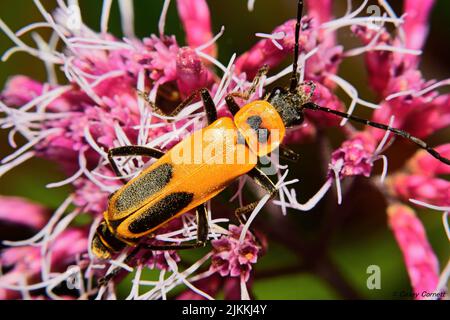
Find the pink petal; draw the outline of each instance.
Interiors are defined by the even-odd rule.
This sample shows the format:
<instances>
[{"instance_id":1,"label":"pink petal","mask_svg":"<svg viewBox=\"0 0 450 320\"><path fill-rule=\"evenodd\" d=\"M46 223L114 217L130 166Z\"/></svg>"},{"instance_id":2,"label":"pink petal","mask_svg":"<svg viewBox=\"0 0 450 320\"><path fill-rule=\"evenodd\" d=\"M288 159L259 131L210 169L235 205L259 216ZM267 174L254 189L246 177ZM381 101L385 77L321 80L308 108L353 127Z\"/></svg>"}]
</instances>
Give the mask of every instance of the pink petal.
<instances>
[{"instance_id":1,"label":"pink petal","mask_svg":"<svg viewBox=\"0 0 450 320\"><path fill-rule=\"evenodd\" d=\"M240 56L236 61L236 72L243 72L247 73L247 77L250 79L254 77L259 68L266 64L271 68L276 66L287 56L292 53L295 42L295 37L294 35L296 20L289 20L275 29L272 33L284 32L285 36L284 39L278 41L284 49L282 50L278 49L272 42L271 39L265 39L261 40L248 51Z\"/></svg>"},{"instance_id":2,"label":"pink petal","mask_svg":"<svg viewBox=\"0 0 450 320\"><path fill-rule=\"evenodd\" d=\"M180 18L181 18L186 35L188 45L193 48L200 46L208 42L213 37L211 29L211 20L209 8L205 0L177 0L177 5ZM212 45L204 51L208 54L215 57L217 53L216 45Z\"/></svg>"},{"instance_id":3,"label":"pink petal","mask_svg":"<svg viewBox=\"0 0 450 320\"><path fill-rule=\"evenodd\" d=\"M389 205L388 212L389 224L394 234L404 258L406 266L414 293L419 293L417 299L421 299L422 292L434 292L437 286L439 279L439 270L438 261L434 252L429 243L423 226L421 222L416 216L413 210L407 206L399 204Z\"/></svg>"},{"instance_id":4,"label":"pink petal","mask_svg":"<svg viewBox=\"0 0 450 320\"><path fill-rule=\"evenodd\" d=\"M307 10L307 12L308 16L312 16L316 18L316 20L317 18L319 23L323 23L332 19L332 13L333 5L332 0L306 0Z\"/></svg>"},{"instance_id":5,"label":"pink petal","mask_svg":"<svg viewBox=\"0 0 450 320\"><path fill-rule=\"evenodd\" d=\"M406 40L406 47L412 49L420 49L423 47L426 37L428 33L428 18L432 8L434 4L434 0L404 0L404 13L406 13L405 22L403 26L405 32Z\"/></svg>"},{"instance_id":6,"label":"pink petal","mask_svg":"<svg viewBox=\"0 0 450 320\"><path fill-rule=\"evenodd\" d=\"M408 162L408 169L415 174L417 174L432 177L441 174L450 174L450 166L443 163L432 156L424 150L419 150ZM437 152L439 152L442 156L446 158L450 158L450 143L436 147Z\"/></svg>"},{"instance_id":7,"label":"pink petal","mask_svg":"<svg viewBox=\"0 0 450 320\"><path fill-rule=\"evenodd\" d=\"M32 100L38 96L42 94L43 86L42 84L26 76L18 75L9 79L3 92L1 96L3 101L6 105L13 106L20 106Z\"/></svg>"},{"instance_id":8,"label":"pink petal","mask_svg":"<svg viewBox=\"0 0 450 320\"><path fill-rule=\"evenodd\" d=\"M39 229L43 227L48 219L48 210L41 205L18 197L0 196L0 220L21 224L31 227L35 229Z\"/></svg>"},{"instance_id":9,"label":"pink petal","mask_svg":"<svg viewBox=\"0 0 450 320\"><path fill-rule=\"evenodd\" d=\"M179 50L176 61L177 81L178 87L183 97L187 96L196 90L203 87L207 87L212 80L212 76L208 69L204 65L202 61L199 57L194 50L188 47L184 47Z\"/></svg>"},{"instance_id":10,"label":"pink petal","mask_svg":"<svg viewBox=\"0 0 450 320\"><path fill-rule=\"evenodd\" d=\"M440 206L446 206L450 205L450 182L443 179L426 177L427 176L415 175L398 174L389 178L387 182L392 193L393 193L398 197L406 201L410 199L414 199L425 202L434 204Z\"/></svg>"}]
</instances>

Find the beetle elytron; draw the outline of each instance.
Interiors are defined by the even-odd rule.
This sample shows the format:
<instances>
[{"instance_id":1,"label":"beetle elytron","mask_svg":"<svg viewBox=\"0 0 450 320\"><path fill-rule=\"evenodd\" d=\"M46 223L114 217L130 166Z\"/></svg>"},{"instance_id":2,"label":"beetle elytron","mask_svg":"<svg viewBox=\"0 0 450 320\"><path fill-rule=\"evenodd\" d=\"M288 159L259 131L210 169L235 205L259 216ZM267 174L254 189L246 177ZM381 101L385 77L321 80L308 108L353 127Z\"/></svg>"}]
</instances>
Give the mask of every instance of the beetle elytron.
<instances>
[{"instance_id":1,"label":"beetle elytron","mask_svg":"<svg viewBox=\"0 0 450 320\"><path fill-rule=\"evenodd\" d=\"M117 175L121 175L113 157L135 155L152 157L158 160L110 196L108 209L104 214L104 220L98 228L92 242L92 251L97 257L106 259L126 246L136 246L142 237L152 235L156 230L169 221L192 209L196 209L196 217L198 226L197 239L194 243L156 246L144 244L144 248L152 250L173 250L200 247L206 244L208 232L207 213L204 203L219 193L238 177L245 174L249 175L273 197L277 195L277 189L270 179L259 169L257 163L212 164L210 159L203 159L202 163L186 164L176 164L171 161L171 156L181 148L192 146L193 140L192 135L187 137L166 153L156 149L139 146L126 146L109 150L108 157L112 168ZM292 158L298 157L294 152L280 145L286 128L301 124L303 120L304 109L308 109L330 113L358 122L392 132L409 140L427 151L433 156L446 164L450 164L450 160L443 157L424 142L404 131L316 105L310 101L312 93L306 96L301 89L296 71L298 62L300 25L304 1L299 0L295 34L294 62L289 88L275 88L264 100L254 101L240 108L233 97L248 99L257 87L263 75L267 74L268 68L263 66L254 79L251 88L245 93L232 93L226 96L226 104L235 119L225 117L217 119L216 109L213 101L207 89L201 89L193 93L169 115L175 115L200 95L207 115L208 126L201 130L206 134L212 130L231 130L236 133L236 139L225 147L234 152L241 146L246 153L264 156L279 146L283 155ZM245 216L255 208L257 201L236 210L237 216L242 224ZM265 147L265 152L260 152L247 144L255 134L266 137L258 142ZM280 141L272 141L269 134L259 135L277 129L280 133ZM220 145L225 142L218 134L215 140L207 142Z\"/></svg>"}]
</instances>

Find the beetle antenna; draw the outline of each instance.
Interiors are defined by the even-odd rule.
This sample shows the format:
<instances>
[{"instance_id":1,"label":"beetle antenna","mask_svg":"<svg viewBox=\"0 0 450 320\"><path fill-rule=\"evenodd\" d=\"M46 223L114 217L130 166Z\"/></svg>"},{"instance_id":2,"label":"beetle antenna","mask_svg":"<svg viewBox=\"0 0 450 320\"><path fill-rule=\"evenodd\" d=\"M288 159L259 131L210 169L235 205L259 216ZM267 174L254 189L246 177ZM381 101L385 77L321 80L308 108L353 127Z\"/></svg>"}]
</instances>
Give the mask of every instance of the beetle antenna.
<instances>
[{"instance_id":1,"label":"beetle antenna","mask_svg":"<svg viewBox=\"0 0 450 320\"><path fill-rule=\"evenodd\" d=\"M293 93L295 92L298 84L298 77L297 70L298 66L299 46L299 39L301 23L301 19L303 12L303 0L298 0L297 5L297 19L295 29L295 45L294 50L293 69L291 79L290 88L290 92Z\"/></svg>"},{"instance_id":2,"label":"beetle antenna","mask_svg":"<svg viewBox=\"0 0 450 320\"><path fill-rule=\"evenodd\" d=\"M320 106L311 102L302 105L302 108L329 113L360 123L391 132L408 140L412 142L421 148L425 150L431 155L438 160L450 166L450 159L445 158L438 152L434 149L430 147L427 143L420 139L411 135L411 134L405 131L399 129L393 128L387 125L379 123L374 122L332 109Z\"/></svg>"}]
</instances>

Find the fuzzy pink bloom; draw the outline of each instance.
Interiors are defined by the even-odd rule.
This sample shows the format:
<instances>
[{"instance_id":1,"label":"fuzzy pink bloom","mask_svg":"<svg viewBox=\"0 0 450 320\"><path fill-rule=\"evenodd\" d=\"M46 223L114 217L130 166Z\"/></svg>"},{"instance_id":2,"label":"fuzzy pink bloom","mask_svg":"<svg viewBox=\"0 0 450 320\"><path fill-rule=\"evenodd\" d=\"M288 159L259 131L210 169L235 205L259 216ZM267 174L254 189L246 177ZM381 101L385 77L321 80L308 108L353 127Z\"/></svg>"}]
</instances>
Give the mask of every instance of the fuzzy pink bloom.
<instances>
[{"instance_id":1,"label":"fuzzy pink bloom","mask_svg":"<svg viewBox=\"0 0 450 320\"><path fill-rule=\"evenodd\" d=\"M17 106L22 105L34 99L42 94L42 84L29 78L26 76L18 75L12 77L8 80L4 89L1 96L3 102L8 105L13 105Z\"/></svg>"},{"instance_id":2,"label":"fuzzy pink bloom","mask_svg":"<svg viewBox=\"0 0 450 320\"><path fill-rule=\"evenodd\" d=\"M443 163L437 160L424 150L419 150L408 162L407 167L412 173L424 176L431 177L438 175L450 174L450 166ZM436 147L437 152L439 152L442 156L446 158L450 158L450 144L444 144Z\"/></svg>"},{"instance_id":3,"label":"fuzzy pink bloom","mask_svg":"<svg viewBox=\"0 0 450 320\"><path fill-rule=\"evenodd\" d=\"M307 9L308 15L309 15L317 19L319 23L323 23L332 19L333 14L332 13L333 5L333 1L331 0L306 0Z\"/></svg>"},{"instance_id":4,"label":"fuzzy pink bloom","mask_svg":"<svg viewBox=\"0 0 450 320\"><path fill-rule=\"evenodd\" d=\"M107 208L107 204L109 193L103 191L95 184L90 180L86 178L80 178L73 182L75 190L74 201L73 201L75 205L81 208L86 212L92 213L94 215L101 215ZM117 185L121 183L118 179L113 182ZM110 185L114 185L109 181L103 181Z\"/></svg>"},{"instance_id":5,"label":"fuzzy pink bloom","mask_svg":"<svg viewBox=\"0 0 450 320\"><path fill-rule=\"evenodd\" d=\"M339 171L340 178L348 176L363 175L369 178L373 165L373 153L375 149L375 141L368 134L359 134L352 139L344 142L341 147L332 153L331 166Z\"/></svg>"},{"instance_id":6,"label":"fuzzy pink bloom","mask_svg":"<svg viewBox=\"0 0 450 320\"><path fill-rule=\"evenodd\" d=\"M414 199L439 206L450 206L450 182L439 178L432 178L420 175L397 174L388 178L388 184L391 192L401 199L407 201L410 199Z\"/></svg>"},{"instance_id":7,"label":"fuzzy pink bloom","mask_svg":"<svg viewBox=\"0 0 450 320\"><path fill-rule=\"evenodd\" d=\"M183 98L187 96L196 90L201 88L208 87L212 84L213 76L209 70L205 66L200 58L193 49L188 47L184 47L179 49L176 62L177 76L177 80L178 88Z\"/></svg>"},{"instance_id":8,"label":"fuzzy pink bloom","mask_svg":"<svg viewBox=\"0 0 450 320\"><path fill-rule=\"evenodd\" d=\"M344 111L344 105L332 91L327 87L319 83L316 83L316 87L312 101L317 104L321 106L325 106L328 108L339 111ZM336 126L340 123L341 119L335 116L328 113L317 112L309 110L306 110L305 113L308 119L319 127L323 128L325 127Z\"/></svg>"},{"instance_id":9,"label":"fuzzy pink bloom","mask_svg":"<svg viewBox=\"0 0 450 320\"><path fill-rule=\"evenodd\" d=\"M435 292L439 279L439 267L437 258L429 243L423 226L421 222L416 216L413 210L406 205L395 204L388 207L388 217L390 227L393 231L398 244L403 255L414 293L418 294L417 299L423 299L422 292Z\"/></svg>"},{"instance_id":10,"label":"fuzzy pink bloom","mask_svg":"<svg viewBox=\"0 0 450 320\"><path fill-rule=\"evenodd\" d=\"M239 57L236 62L236 69L238 73L245 72L248 79L252 79L256 74L259 68L265 64L272 68L276 66L287 56L291 54L295 43L295 20L289 20L273 30L272 34L283 33L284 37L278 41L282 48L282 50L276 47L270 39L264 39L260 41L248 51ZM310 28L302 32L302 36L299 43L300 49L304 51L308 48L314 47L314 37L311 37L311 28ZM304 25L308 18L302 18L302 24Z\"/></svg>"},{"instance_id":11,"label":"fuzzy pink bloom","mask_svg":"<svg viewBox=\"0 0 450 320\"><path fill-rule=\"evenodd\" d=\"M435 132L450 125L450 94L436 96L436 93L430 93L422 97L417 97L407 96L395 98L387 102L381 104L380 108L376 110L373 115L373 120L382 123L389 123L390 116L395 116L393 127L399 128L404 130L415 136L423 139ZM388 89L391 93L408 90L421 90L431 84L420 82L423 80L414 78L410 79L408 77L414 73L408 72L401 77L394 79L391 84L396 86L398 84L402 88ZM374 129L370 129L379 140L384 135L383 131Z\"/></svg>"},{"instance_id":12,"label":"fuzzy pink bloom","mask_svg":"<svg viewBox=\"0 0 450 320\"><path fill-rule=\"evenodd\" d=\"M195 48L208 42L213 37L211 29L211 20L209 8L207 2L204 0L198 0L194 1L190 0L177 0L178 12L185 30L187 43L190 47ZM215 43L206 49L206 53L215 57L217 53L217 48Z\"/></svg>"},{"instance_id":13,"label":"fuzzy pink bloom","mask_svg":"<svg viewBox=\"0 0 450 320\"><path fill-rule=\"evenodd\" d=\"M18 197L0 196L0 220L6 221L12 223L16 223L28 226L35 229L39 229L43 227L47 221L49 215L47 209L41 205Z\"/></svg>"},{"instance_id":14,"label":"fuzzy pink bloom","mask_svg":"<svg viewBox=\"0 0 450 320\"><path fill-rule=\"evenodd\" d=\"M243 227L241 226L229 225L230 236L222 236L220 239L212 241L214 253L212 259L211 270L217 272L222 276L241 277L239 276L244 275L244 280L247 281L249 277L252 267L251 265L256 263L260 249L255 242L251 234L248 233L242 244L239 239Z\"/></svg>"},{"instance_id":15,"label":"fuzzy pink bloom","mask_svg":"<svg viewBox=\"0 0 450 320\"><path fill-rule=\"evenodd\" d=\"M305 119L305 120L301 126L295 130L291 130L286 132L286 134L284 142L288 144L291 143L302 143L306 142L311 141L316 137L317 131L316 127L312 122L307 119Z\"/></svg>"},{"instance_id":16,"label":"fuzzy pink bloom","mask_svg":"<svg viewBox=\"0 0 450 320\"><path fill-rule=\"evenodd\" d=\"M160 39L153 35L151 38L144 39L144 44L148 51L143 53L140 61L146 69L149 69L151 79L156 80L159 85L176 79L176 60L179 48L177 43L175 37L167 37Z\"/></svg>"},{"instance_id":17,"label":"fuzzy pink bloom","mask_svg":"<svg viewBox=\"0 0 450 320\"><path fill-rule=\"evenodd\" d=\"M405 18L405 22L403 27L405 32L406 40L406 47L412 49L421 49L423 46L428 33L428 17L434 4L435 0L404 0L404 12L407 14Z\"/></svg>"},{"instance_id":18,"label":"fuzzy pink bloom","mask_svg":"<svg viewBox=\"0 0 450 320\"><path fill-rule=\"evenodd\" d=\"M0 258L1 264L6 267L12 267L12 269L0 277L0 282L9 285L23 285L37 282L41 273L41 248L29 246L23 247L15 247L4 249ZM51 253L50 272L65 271L68 266L74 263L77 256L85 252L88 243L86 230L74 229L68 229L62 233L53 241L48 249ZM0 289L0 299L7 299L18 298L18 291L12 291L5 289Z\"/></svg>"}]
</instances>

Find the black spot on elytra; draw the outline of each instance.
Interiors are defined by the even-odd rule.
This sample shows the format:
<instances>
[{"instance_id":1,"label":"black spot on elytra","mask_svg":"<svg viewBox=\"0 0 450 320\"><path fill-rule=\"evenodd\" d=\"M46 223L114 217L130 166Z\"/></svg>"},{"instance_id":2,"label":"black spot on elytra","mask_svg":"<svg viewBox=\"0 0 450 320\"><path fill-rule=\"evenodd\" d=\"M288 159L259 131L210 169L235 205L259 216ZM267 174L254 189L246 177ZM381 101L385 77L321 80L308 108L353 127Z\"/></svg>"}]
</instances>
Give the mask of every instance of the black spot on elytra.
<instances>
[{"instance_id":1,"label":"black spot on elytra","mask_svg":"<svg viewBox=\"0 0 450 320\"><path fill-rule=\"evenodd\" d=\"M167 163L161 165L149 172L140 176L137 180L132 183L127 185L123 190L116 200L115 207L117 211L124 211L137 206L149 197L164 188L168 184L172 177L173 169L171 165Z\"/></svg>"},{"instance_id":2,"label":"black spot on elytra","mask_svg":"<svg viewBox=\"0 0 450 320\"><path fill-rule=\"evenodd\" d=\"M166 196L162 199L157 202L132 222L130 224L128 228L131 233L138 234L149 230L154 228L168 220L174 216L190 204L193 198L193 193L185 192L176 192L170 194Z\"/></svg>"}]
</instances>

